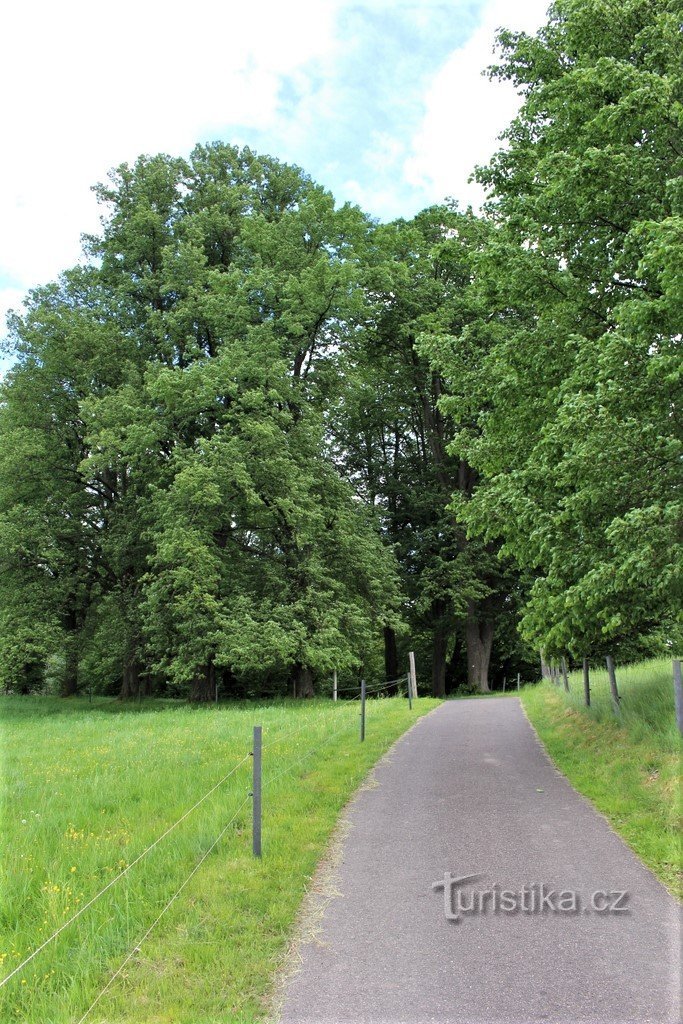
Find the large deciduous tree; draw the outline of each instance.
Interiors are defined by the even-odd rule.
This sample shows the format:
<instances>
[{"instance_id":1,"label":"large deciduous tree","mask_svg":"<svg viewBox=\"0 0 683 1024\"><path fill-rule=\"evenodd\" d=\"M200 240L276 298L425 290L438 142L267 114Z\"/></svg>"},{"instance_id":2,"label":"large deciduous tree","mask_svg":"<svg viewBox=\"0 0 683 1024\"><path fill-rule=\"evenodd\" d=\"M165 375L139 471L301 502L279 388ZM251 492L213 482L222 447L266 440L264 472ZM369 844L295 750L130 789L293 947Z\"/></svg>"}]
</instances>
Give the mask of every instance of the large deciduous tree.
<instances>
[{"instance_id":1,"label":"large deciduous tree","mask_svg":"<svg viewBox=\"0 0 683 1024\"><path fill-rule=\"evenodd\" d=\"M476 485L476 474L466 460L453 454L454 422L443 414L449 390L439 364L428 362L423 336L435 331L454 332L469 315L464 298L470 278L470 246L486 228L475 218L444 206L424 211L410 222L400 221L377 229L368 260L368 288L374 307L364 331L359 333L347 365L348 387L334 429L341 464L369 504L379 510L386 540L396 552L406 597L406 611L413 639L424 635L429 652L433 694L444 696L448 683L467 681L472 689L489 689L489 667L495 629L502 615L515 613L507 595L513 582L495 555L495 547L468 537L450 505L454 492L466 501ZM385 631L387 676L397 674L396 637L391 629ZM463 354L469 372L474 353ZM461 674L458 659L466 663L466 671Z\"/></svg>"},{"instance_id":2,"label":"large deciduous tree","mask_svg":"<svg viewBox=\"0 0 683 1024\"><path fill-rule=\"evenodd\" d=\"M434 345L435 358L457 390L458 348L474 339L485 353L472 430L459 434L455 448L477 469L482 482L462 514L472 529L487 539L503 539L503 549L536 576L522 626L527 637L553 655L569 650L577 655L617 647L634 654L640 638L662 628L671 638L675 613L680 604L681 504L680 355L683 296L681 269L683 237L683 58L679 5L661 0L634 0L618 5L607 0L561 0L550 8L548 23L535 35L501 33L501 59L493 75L512 80L523 95L522 109L505 134L507 144L477 176L489 190L490 239L474 258L471 305L479 314L454 337Z\"/></svg>"},{"instance_id":3,"label":"large deciduous tree","mask_svg":"<svg viewBox=\"0 0 683 1024\"><path fill-rule=\"evenodd\" d=\"M56 629L67 652L66 692L77 688L76 657L91 654L88 666L119 667L123 697L139 691L159 672L203 700L212 694L218 671L233 679L235 673L269 665L292 678L295 693L310 693L315 672L360 665L381 625L396 620L396 574L374 526L335 472L324 443L324 412L341 387L340 358L365 304L358 274L369 223L355 207L335 208L333 198L296 168L221 144L197 147L188 162L157 155L117 169L97 191L104 208L102 234L86 240L93 263L32 296L26 314L13 320L19 362L4 387L3 440L0 462L0 520L18 593L34 589L44 641L25 643L13 660L26 663L55 645ZM36 473L19 495L11 478L18 445L35 450ZM19 635L10 601L2 614L6 638Z\"/></svg>"}]
</instances>

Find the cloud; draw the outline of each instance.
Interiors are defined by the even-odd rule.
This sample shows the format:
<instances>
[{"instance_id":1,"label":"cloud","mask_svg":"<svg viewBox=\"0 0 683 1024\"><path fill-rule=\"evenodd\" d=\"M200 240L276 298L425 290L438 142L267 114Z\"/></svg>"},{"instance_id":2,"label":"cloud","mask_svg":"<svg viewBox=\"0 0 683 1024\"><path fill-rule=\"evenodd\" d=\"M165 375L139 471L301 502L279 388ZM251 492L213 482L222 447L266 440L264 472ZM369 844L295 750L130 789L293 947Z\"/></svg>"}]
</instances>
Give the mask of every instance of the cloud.
<instances>
[{"instance_id":1,"label":"cloud","mask_svg":"<svg viewBox=\"0 0 683 1024\"><path fill-rule=\"evenodd\" d=\"M471 0L266 0L243 4L198 0L189 6L176 0L117 0L117 4L77 0L28 0L10 5L4 15L4 49L0 85L5 100L0 115L5 152L0 172L0 309L17 304L26 289L51 279L80 258L80 233L98 230L99 212L90 185L105 179L108 169L143 152L188 153L195 142L221 138L300 164L343 200L351 199L381 218L409 215L450 193L466 200L471 194L465 182L475 162L487 158L517 102L512 89L484 81L479 73L490 61L495 29L500 24L533 28L543 20L545 0L522 0L514 5L495 0Z\"/></svg>"},{"instance_id":2,"label":"cloud","mask_svg":"<svg viewBox=\"0 0 683 1024\"><path fill-rule=\"evenodd\" d=\"M278 150L285 158L301 161L323 183L332 187L338 200L353 200L381 219L412 215L420 206L421 192L404 179L403 167L411 152L411 139L418 130L425 112L424 98L436 71L476 28L478 3L467 0L420 0L354 3L350 0L339 6L335 33L336 45L324 63L319 63L315 80L307 67L290 80L280 122L281 134ZM302 80L304 87L297 91L293 79ZM328 169L333 171L332 181L326 176Z\"/></svg>"},{"instance_id":3,"label":"cloud","mask_svg":"<svg viewBox=\"0 0 683 1024\"><path fill-rule=\"evenodd\" d=\"M108 169L143 152L187 152L195 141L227 123L266 128L276 119L281 79L314 58L324 59L332 46L337 3L299 0L286 4L238 4L200 0L191 3L118 0L116 4L77 0L26 0L8 6L4 16L3 62L0 68L0 89L5 98L0 123L5 148L0 191L0 221L3 226L0 254L0 277L9 273L18 284L27 286L49 278L78 257L80 232L96 229L98 212L89 186L105 177Z\"/></svg>"},{"instance_id":4,"label":"cloud","mask_svg":"<svg viewBox=\"0 0 683 1024\"><path fill-rule=\"evenodd\" d=\"M435 76L425 98L426 110L421 125L412 138L411 153L403 165L404 180L423 194L425 204L442 201L447 195L458 199L463 206L470 204L478 208L483 198L483 191L479 185L467 182L476 164L486 163L497 147L496 139L519 110L520 100L511 83L488 80L481 72L493 62L496 30L501 27L534 32L546 21L547 0L519 0L514 5L505 0L489 0L483 9L479 26L463 46L453 52Z\"/></svg>"}]
</instances>

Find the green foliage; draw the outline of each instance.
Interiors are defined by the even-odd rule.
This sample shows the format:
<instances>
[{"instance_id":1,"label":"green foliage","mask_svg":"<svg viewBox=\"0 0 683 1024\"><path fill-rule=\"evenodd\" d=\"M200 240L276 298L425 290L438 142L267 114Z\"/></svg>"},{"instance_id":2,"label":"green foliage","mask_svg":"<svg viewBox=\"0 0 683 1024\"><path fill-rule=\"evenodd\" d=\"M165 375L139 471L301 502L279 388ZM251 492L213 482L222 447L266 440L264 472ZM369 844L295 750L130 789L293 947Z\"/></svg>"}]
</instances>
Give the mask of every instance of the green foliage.
<instances>
[{"instance_id":1,"label":"green foliage","mask_svg":"<svg viewBox=\"0 0 683 1024\"><path fill-rule=\"evenodd\" d=\"M0 392L0 684L33 689L48 659L62 667L61 691L73 694L86 674L102 690L127 696L168 686L206 700L214 691L253 693L272 684L310 694L316 675L377 664L383 634L386 668L397 675L402 634L431 662L434 693L457 684L464 660L470 686L486 689L492 642L498 667L527 654L510 634L519 621L523 644L552 656L618 653L624 657L682 643L680 325L683 320L683 49L675 0L557 0L536 36L502 31L495 77L512 80L524 99L503 146L477 175L489 195L483 218L446 204L385 226L374 224L355 207L341 207L298 168L220 143L197 146L187 161L157 154L117 168L96 191L103 206L102 232L87 239L88 262L34 293L10 326L18 360Z\"/></svg>"},{"instance_id":2,"label":"green foliage","mask_svg":"<svg viewBox=\"0 0 683 1024\"><path fill-rule=\"evenodd\" d=\"M489 189L489 233L484 245L473 245L468 321L456 333L427 340L434 361L443 368L455 397L443 406L459 420L466 388L459 389L463 351L478 345L482 357L478 373L466 380L473 420L456 434L453 448L474 466L483 479L471 502L457 508L474 533L504 542L502 550L533 576L522 628L526 637L549 654L615 651L634 655L638 637L663 628L673 642L681 595L681 534L680 324L683 320L681 264L683 233L681 128L683 124L683 50L674 3L635 1L619 7L601 0L566 0L551 7L548 24L534 37L504 32L500 36L502 58L493 75L512 79L525 97L521 111L506 133L507 144L477 176Z\"/></svg>"},{"instance_id":3,"label":"green foliage","mask_svg":"<svg viewBox=\"0 0 683 1024\"><path fill-rule=\"evenodd\" d=\"M16 678L17 667L62 646L70 650L68 693L78 687L78 666L97 671L99 688L109 687L117 661L124 697L152 685L159 675L205 699L212 693L217 669L227 687L240 674L271 668L285 678L361 666L384 623L398 622L397 578L392 556L383 548L375 525L334 470L323 432L326 410L341 394L343 353L367 307L359 270L370 225L355 207L335 208L332 197L295 168L223 145L197 146L188 162L157 155L121 167L96 191L105 208L102 236L87 239L93 265L64 274L59 283L34 293L25 314L12 322L19 362L5 383L0 468L0 530L6 539L8 595L2 602L6 681ZM35 467L23 491L17 487L16 463ZM21 627L10 594L20 594ZM27 641L28 623L33 623L36 640Z\"/></svg>"},{"instance_id":4,"label":"green foliage","mask_svg":"<svg viewBox=\"0 0 683 1024\"><path fill-rule=\"evenodd\" d=\"M436 360L430 366L426 332L457 330L466 312L462 299L470 278L471 254L463 240L486 235L483 222L445 206L424 210L411 222L400 221L377 228L367 263L366 285L373 303L373 314L357 337L345 367L347 386L331 425L338 463L365 500L380 513L383 534L396 553L406 598L405 615L410 625L410 645L417 651L422 677L431 669L433 693L442 694L457 683L462 668L466 677L469 658L464 650L466 622L499 625L504 613L514 618L514 605L505 605L515 584L514 573L496 561L494 547L468 537L449 504L454 489L466 501L476 481L468 465L448 448L455 434L453 423L442 414L449 408L449 387ZM470 370L477 353L468 353L464 358Z\"/></svg>"}]
</instances>

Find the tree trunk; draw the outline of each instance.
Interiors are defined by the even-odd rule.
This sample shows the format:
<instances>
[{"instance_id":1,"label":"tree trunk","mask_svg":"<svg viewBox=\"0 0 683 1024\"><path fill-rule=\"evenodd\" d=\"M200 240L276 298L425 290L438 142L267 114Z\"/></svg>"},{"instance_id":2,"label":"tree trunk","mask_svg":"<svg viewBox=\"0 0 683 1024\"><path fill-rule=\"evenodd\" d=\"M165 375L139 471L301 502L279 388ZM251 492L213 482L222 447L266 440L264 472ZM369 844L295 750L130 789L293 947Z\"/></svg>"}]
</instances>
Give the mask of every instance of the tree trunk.
<instances>
[{"instance_id":1,"label":"tree trunk","mask_svg":"<svg viewBox=\"0 0 683 1024\"><path fill-rule=\"evenodd\" d=\"M455 633L452 652L449 660L447 664L446 676L448 686L454 690L465 683L466 665L466 660L465 639L464 634Z\"/></svg>"},{"instance_id":2,"label":"tree trunk","mask_svg":"<svg viewBox=\"0 0 683 1024\"><path fill-rule=\"evenodd\" d=\"M122 678L119 699L124 700L134 699L141 696L140 662L138 656L138 643L134 632L131 628L128 635L123 661Z\"/></svg>"},{"instance_id":3,"label":"tree trunk","mask_svg":"<svg viewBox=\"0 0 683 1024\"><path fill-rule=\"evenodd\" d=\"M570 689L568 677L568 672L566 659L564 656L561 660L561 669L563 681L563 684L565 692L569 692Z\"/></svg>"},{"instance_id":4,"label":"tree trunk","mask_svg":"<svg viewBox=\"0 0 683 1024\"><path fill-rule=\"evenodd\" d=\"M26 663L23 668L21 675L19 686L19 693L24 694L35 693L43 690L45 679L45 666L43 662L35 660Z\"/></svg>"},{"instance_id":5,"label":"tree trunk","mask_svg":"<svg viewBox=\"0 0 683 1024\"><path fill-rule=\"evenodd\" d=\"M195 679L190 696L190 700L197 702L207 702L215 700L215 683L216 679L214 662L210 661L206 665L202 674Z\"/></svg>"},{"instance_id":6,"label":"tree trunk","mask_svg":"<svg viewBox=\"0 0 683 1024\"><path fill-rule=\"evenodd\" d=\"M606 663L610 687L612 702L615 713L620 713L620 697L618 691L614 662L612 656L608 655L606 658Z\"/></svg>"},{"instance_id":7,"label":"tree trunk","mask_svg":"<svg viewBox=\"0 0 683 1024\"><path fill-rule=\"evenodd\" d=\"M292 693L295 698L306 698L314 696L313 674L309 668L298 663L293 667L292 678Z\"/></svg>"},{"instance_id":8,"label":"tree trunk","mask_svg":"<svg viewBox=\"0 0 683 1024\"><path fill-rule=\"evenodd\" d=\"M152 676L147 672L140 672L138 669L138 692L141 697L148 697L152 695L153 685Z\"/></svg>"},{"instance_id":9,"label":"tree trunk","mask_svg":"<svg viewBox=\"0 0 683 1024\"><path fill-rule=\"evenodd\" d=\"M397 679L399 674L398 659L398 655L395 631L390 627L386 626L383 631L384 635L384 650L385 672L385 679L388 681Z\"/></svg>"},{"instance_id":10,"label":"tree trunk","mask_svg":"<svg viewBox=\"0 0 683 1024\"><path fill-rule=\"evenodd\" d=\"M540 651L541 671L541 675L543 679L553 680L551 668L545 660L545 655L543 650Z\"/></svg>"},{"instance_id":11,"label":"tree trunk","mask_svg":"<svg viewBox=\"0 0 683 1024\"><path fill-rule=\"evenodd\" d=\"M479 617L475 604L469 603L466 627L467 656L468 662L468 684L471 689L484 693L490 691L488 680L488 671L491 653L494 629L492 623Z\"/></svg>"},{"instance_id":12,"label":"tree trunk","mask_svg":"<svg viewBox=\"0 0 683 1024\"><path fill-rule=\"evenodd\" d=\"M119 696L120 700L128 700L136 698L139 692L139 665L136 657L134 655L125 657L123 668L121 688Z\"/></svg>"},{"instance_id":13,"label":"tree trunk","mask_svg":"<svg viewBox=\"0 0 683 1024\"><path fill-rule=\"evenodd\" d=\"M66 697L74 695L78 692L79 677L79 656L78 641L76 636L72 635L67 640L65 655L65 669L61 689L61 696Z\"/></svg>"},{"instance_id":14,"label":"tree trunk","mask_svg":"<svg viewBox=\"0 0 683 1024\"><path fill-rule=\"evenodd\" d=\"M445 697L446 689L446 655L448 639L448 633L443 624L439 623L435 628L433 638L432 661L432 688L433 696L439 698Z\"/></svg>"}]
</instances>

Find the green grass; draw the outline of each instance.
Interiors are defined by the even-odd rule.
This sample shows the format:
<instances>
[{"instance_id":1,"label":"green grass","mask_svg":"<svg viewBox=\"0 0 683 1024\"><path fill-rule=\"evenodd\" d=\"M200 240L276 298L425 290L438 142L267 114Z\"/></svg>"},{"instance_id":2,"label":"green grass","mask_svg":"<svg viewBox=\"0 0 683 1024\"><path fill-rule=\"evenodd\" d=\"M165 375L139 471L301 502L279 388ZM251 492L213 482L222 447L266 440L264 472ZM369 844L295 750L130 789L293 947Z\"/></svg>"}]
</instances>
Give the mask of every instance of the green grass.
<instances>
[{"instance_id":1,"label":"green grass","mask_svg":"<svg viewBox=\"0 0 683 1024\"><path fill-rule=\"evenodd\" d=\"M584 708L581 672L570 674L570 694L548 682L523 688L521 695L526 712L553 760L574 786L594 803L628 844L672 892L682 896L680 832L680 739L675 720L671 661L658 660L616 669L622 708L618 716L613 712L606 672L591 671L591 709Z\"/></svg>"},{"instance_id":2,"label":"green grass","mask_svg":"<svg viewBox=\"0 0 683 1024\"><path fill-rule=\"evenodd\" d=\"M271 983L289 939L299 905L343 806L379 757L415 721L439 702L421 698L410 713L404 698L369 701L365 744L358 743L358 703L315 701L256 705L244 703L202 708L157 701L125 708L115 702L22 697L0 697L3 757L2 788L2 901L0 913L0 979L6 975L240 761L250 751L252 725L263 724L264 806L263 860L251 857L250 759L166 838L0 990L0 1020L42 1024L76 1024L230 818L238 813L226 834L86 1021L198 1024L260 1021L266 1014Z\"/></svg>"}]
</instances>

